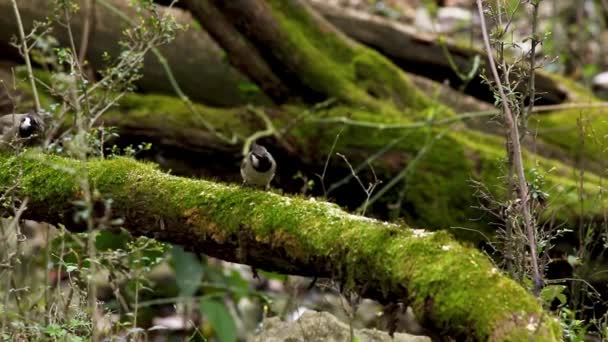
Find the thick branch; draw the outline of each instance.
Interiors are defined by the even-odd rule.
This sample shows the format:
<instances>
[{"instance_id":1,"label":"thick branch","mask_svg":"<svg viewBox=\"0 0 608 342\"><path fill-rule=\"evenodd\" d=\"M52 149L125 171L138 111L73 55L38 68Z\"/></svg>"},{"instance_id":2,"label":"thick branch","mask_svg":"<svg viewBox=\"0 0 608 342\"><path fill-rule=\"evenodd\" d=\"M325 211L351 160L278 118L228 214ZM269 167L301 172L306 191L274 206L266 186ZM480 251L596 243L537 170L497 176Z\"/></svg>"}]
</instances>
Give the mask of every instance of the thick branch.
<instances>
[{"instance_id":1,"label":"thick branch","mask_svg":"<svg viewBox=\"0 0 608 342\"><path fill-rule=\"evenodd\" d=\"M228 60L252 80L254 80L265 92L268 95L277 102L281 103L285 101L289 94L289 90L274 73L271 68L261 56L257 48L249 43L230 23L218 9L209 1L186 0L185 3L193 14L202 19L200 22L214 39L226 50Z\"/></svg>"},{"instance_id":2,"label":"thick branch","mask_svg":"<svg viewBox=\"0 0 608 342\"><path fill-rule=\"evenodd\" d=\"M501 169L504 147L502 139L464 130L457 129L444 135L431 146L425 146L428 135L435 136L450 126L439 117L435 128L427 128L431 123L387 116L378 117L377 113L348 106L337 106L309 113L306 107L284 106L266 110L275 127L282 132L279 140L266 139L263 143L269 147L279 162L277 180L274 184L289 192L301 192L302 181L293 177L300 172L310 179L315 180L314 193L323 195L319 181L315 174L321 172L336 135L341 135L334 151L345 154L353 165L362 167L358 173L365 183L372 182L370 163L383 182L376 191L381 190L398 176L403 181L392 188L380 199L369 207L370 212L385 217L396 212L388 212L388 206L398 212L408 223L426 227L466 227L467 229L451 230L458 238L478 242L484 237L478 231L490 236L494 234L499 217L483 216L478 220L470 220L482 215L471 179L482 181L497 197L502 195ZM155 95L128 95L123 100L120 111L113 111L104 118L106 125L117 126L122 144L138 144L142 141L152 142L152 150L141 156L154 160L173 173L218 178L227 181L239 181L239 147L224 144L205 129L191 112L178 99ZM530 153L525 153L525 162L528 167L534 166L545 178L543 190L550 194L551 210L547 209L542 216L555 222L576 222L580 213L576 182L572 169L562 163ZM215 127L222 128L224 134L245 137L265 128L262 119L244 108L216 109L197 105L197 110ZM325 187L333 189L328 195L341 205L354 210L364 202L365 195L344 163L333 160L324 181ZM598 196L601 179L591 172L585 172L585 193L591 198ZM590 217L603 218L605 201L590 201L585 203L584 213ZM406 185L400 208L395 206L396 199ZM416 167L410 167L407 175L402 176L403 170L416 158Z\"/></svg>"},{"instance_id":3,"label":"thick branch","mask_svg":"<svg viewBox=\"0 0 608 342\"><path fill-rule=\"evenodd\" d=\"M307 102L317 102L331 97L351 103L355 103L379 110L388 108L384 100L389 101L401 108L407 107L423 110L430 105L428 98L416 90L401 71L380 55L351 41L316 13L303 1L275 1L249 0L227 1L203 0L192 0L187 3L191 5L209 2L222 11L225 17L250 44L254 45L267 63L273 67L273 71L292 92ZM192 11L200 22L207 18ZM230 47L220 41L221 45L229 51ZM235 58L246 58L246 56L235 56Z\"/></svg>"},{"instance_id":4,"label":"thick branch","mask_svg":"<svg viewBox=\"0 0 608 342\"><path fill-rule=\"evenodd\" d=\"M307 275L330 276L345 282L346 287L372 294L377 299L401 300L413 306L417 315L430 326L456 336L472 335L481 340L516 340L559 341L560 327L554 319L544 314L539 304L522 288L495 269L487 258L477 250L459 245L443 232L430 233L349 214L332 204L299 197L289 197L206 181L189 179L164 174L150 165L123 158L91 161L84 167L91 182L105 197L113 199L114 215L124 218L125 226L132 234L150 236L159 240L182 245L189 249L226 260L243 263L278 272ZM80 197L78 177L81 164L74 160L37 154L30 154L23 157L0 155L0 189L11 185L21 169L21 197L30 199L24 217L74 227L72 220L73 201Z\"/></svg>"},{"instance_id":5,"label":"thick branch","mask_svg":"<svg viewBox=\"0 0 608 342\"><path fill-rule=\"evenodd\" d=\"M304 46L297 46L288 32L282 27L278 19L273 16L272 8L264 1L252 0L224 1L192 0L186 4L197 3L211 3L222 11L225 15L243 35L257 47L269 64L275 66L275 70L284 82L297 93L302 94L306 97L318 100L325 96L326 92L304 81L303 75L314 71L309 67L314 64L301 57L306 51ZM190 8L194 15L201 20L204 19L194 10L197 8ZM230 48L219 40L220 45L225 49ZM302 6L300 3L292 6ZM248 56L239 56L240 59Z\"/></svg>"}]
</instances>

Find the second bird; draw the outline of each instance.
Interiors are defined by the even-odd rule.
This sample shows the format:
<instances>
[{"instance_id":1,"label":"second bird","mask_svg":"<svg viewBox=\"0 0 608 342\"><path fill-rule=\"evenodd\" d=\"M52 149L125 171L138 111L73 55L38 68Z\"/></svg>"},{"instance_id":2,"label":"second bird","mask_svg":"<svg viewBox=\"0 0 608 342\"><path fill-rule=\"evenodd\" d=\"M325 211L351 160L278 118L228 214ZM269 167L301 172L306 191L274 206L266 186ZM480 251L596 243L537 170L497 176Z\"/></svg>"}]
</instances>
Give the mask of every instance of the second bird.
<instances>
[{"instance_id":1,"label":"second bird","mask_svg":"<svg viewBox=\"0 0 608 342\"><path fill-rule=\"evenodd\" d=\"M39 115L32 111L30 113L20 114L13 114L5 115L0 117L0 145L11 144L19 140L24 140L32 138L36 135L39 135L44 129L44 124L42 119Z\"/></svg>"}]
</instances>

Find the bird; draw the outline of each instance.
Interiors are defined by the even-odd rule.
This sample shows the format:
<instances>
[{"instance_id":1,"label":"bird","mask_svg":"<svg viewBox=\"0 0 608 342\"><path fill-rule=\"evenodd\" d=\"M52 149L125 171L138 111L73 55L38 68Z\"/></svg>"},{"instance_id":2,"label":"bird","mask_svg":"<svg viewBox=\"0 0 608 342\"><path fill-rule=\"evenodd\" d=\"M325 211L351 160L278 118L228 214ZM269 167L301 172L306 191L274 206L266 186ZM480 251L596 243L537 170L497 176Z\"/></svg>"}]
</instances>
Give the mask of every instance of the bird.
<instances>
[{"instance_id":1,"label":"bird","mask_svg":"<svg viewBox=\"0 0 608 342\"><path fill-rule=\"evenodd\" d=\"M32 140L43 132L44 128L44 123L42 117L32 110L31 112L20 114L9 114L0 117L0 148L13 144L14 142Z\"/></svg>"},{"instance_id":2,"label":"bird","mask_svg":"<svg viewBox=\"0 0 608 342\"><path fill-rule=\"evenodd\" d=\"M276 163L272 155L268 152L266 148L256 143L253 143L249 152L245 156L242 161L240 169L241 175L243 179L243 185L267 189L276 172Z\"/></svg>"},{"instance_id":3,"label":"bird","mask_svg":"<svg viewBox=\"0 0 608 342\"><path fill-rule=\"evenodd\" d=\"M276 170L276 163L272 155L268 152L266 148L254 142L251 147L249 152L246 154L241 163L240 170L243 181L242 185L260 188L268 189L269 185L275 174ZM260 279L257 270L255 266L251 266L252 275L254 279Z\"/></svg>"}]
</instances>

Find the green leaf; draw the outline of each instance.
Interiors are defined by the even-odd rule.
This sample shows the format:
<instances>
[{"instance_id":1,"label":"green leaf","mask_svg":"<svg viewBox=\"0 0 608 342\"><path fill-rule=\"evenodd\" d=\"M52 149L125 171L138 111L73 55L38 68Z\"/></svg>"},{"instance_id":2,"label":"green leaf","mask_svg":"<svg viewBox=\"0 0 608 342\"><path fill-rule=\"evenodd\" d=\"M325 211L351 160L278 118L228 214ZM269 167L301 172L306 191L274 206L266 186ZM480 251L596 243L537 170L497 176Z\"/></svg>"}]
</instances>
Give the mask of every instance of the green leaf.
<instances>
[{"instance_id":1,"label":"green leaf","mask_svg":"<svg viewBox=\"0 0 608 342\"><path fill-rule=\"evenodd\" d=\"M200 308L203 314L205 314L214 330L219 342L235 342L237 339L237 329L233 318L225 306L225 305L216 300L209 298L203 298L200 303Z\"/></svg>"},{"instance_id":2,"label":"green leaf","mask_svg":"<svg viewBox=\"0 0 608 342\"><path fill-rule=\"evenodd\" d=\"M234 294L238 296L247 296L251 293L250 283L246 281L246 280L242 278L241 273L236 270L232 270L226 278L226 282L230 287Z\"/></svg>"},{"instance_id":3,"label":"green leaf","mask_svg":"<svg viewBox=\"0 0 608 342\"><path fill-rule=\"evenodd\" d=\"M132 259L134 267L139 267L150 268L157 265L165 259L165 254L168 249L168 245L146 237L138 237L134 243L129 243L128 250L130 254L139 253L139 259Z\"/></svg>"},{"instance_id":4,"label":"green leaf","mask_svg":"<svg viewBox=\"0 0 608 342\"><path fill-rule=\"evenodd\" d=\"M288 276L284 274L273 272L261 270L258 270L258 272L266 278L269 279L280 280L278 281L284 282L287 280Z\"/></svg>"},{"instance_id":5,"label":"green leaf","mask_svg":"<svg viewBox=\"0 0 608 342\"><path fill-rule=\"evenodd\" d=\"M85 340L84 338L76 335L70 334L69 336L68 334L67 340L70 342L84 342Z\"/></svg>"},{"instance_id":6,"label":"green leaf","mask_svg":"<svg viewBox=\"0 0 608 342\"><path fill-rule=\"evenodd\" d=\"M60 326L56 324L51 324L44 328L44 333L52 337L62 337L66 335L67 331L65 330Z\"/></svg>"},{"instance_id":7,"label":"green leaf","mask_svg":"<svg viewBox=\"0 0 608 342\"><path fill-rule=\"evenodd\" d=\"M51 259L53 263L62 264L71 264L76 265L80 264L82 260L81 257L87 254L84 248L84 244L82 241L86 238L86 234L62 234L54 238L51 244L51 250L66 250L63 254L59 255L59 253L51 253ZM83 265L83 268L87 268L89 264Z\"/></svg>"},{"instance_id":8,"label":"green leaf","mask_svg":"<svg viewBox=\"0 0 608 342\"><path fill-rule=\"evenodd\" d=\"M174 263L174 268L176 275L177 286L180 291L180 296L190 297L194 295L199 288L203 274L204 269L200 262L193 253L187 252L180 246L173 246L171 253Z\"/></svg>"},{"instance_id":9,"label":"green leaf","mask_svg":"<svg viewBox=\"0 0 608 342\"><path fill-rule=\"evenodd\" d=\"M95 239L95 246L98 251L103 251L121 249L126 249L127 243L133 239L129 233L125 230L121 229L119 233L111 232L108 230L100 230Z\"/></svg>"},{"instance_id":10,"label":"green leaf","mask_svg":"<svg viewBox=\"0 0 608 342\"><path fill-rule=\"evenodd\" d=\"M566 296L563 293L567 287L563 285L549 285L541 290L540 296L545 303L550 304L554 299L558 299L560 302L560 304L565 304L566 300Z\"/></svg>"},{"instance_id":11,"label":"green leaf","mask_svg":"<svg viewBox=\"0 0 608 342\"><path fill-rule=\"evenodd\" d=\"M238 84L238 90L242 92L248 94L255 94L260 92L260 88L254 83L250 82L242 82Z\"/></svg>"}]
</instances>

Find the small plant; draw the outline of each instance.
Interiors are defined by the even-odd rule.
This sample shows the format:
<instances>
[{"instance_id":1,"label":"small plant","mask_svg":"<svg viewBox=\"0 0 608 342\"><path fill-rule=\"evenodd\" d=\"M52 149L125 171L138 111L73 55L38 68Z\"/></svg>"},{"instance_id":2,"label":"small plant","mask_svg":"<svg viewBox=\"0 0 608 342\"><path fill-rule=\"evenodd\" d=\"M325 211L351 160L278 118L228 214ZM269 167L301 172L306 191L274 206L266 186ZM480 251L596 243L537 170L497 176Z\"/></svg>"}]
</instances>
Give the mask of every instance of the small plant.
<instances>
[{"instance_id":1,"label":"small plant","mask_svg":"<svg viewBox=\"0 0 608 342\"><path fill-rule=\"evenodd\" d=\"M480 208L496 217L499 230L496 241L490 243L497 250L501 264L513 278L532 289L533 293L541 297L547 308L557 309L565 335L571 341L583 341L591 326L601 332L605 330L604 323L593 317L582 318L589 313L589 303L599 304L602 300L598 292L584 279L589 278L589 273L585 274L586 265L590 263L592 254L602 257L606 246L600 246L605 224L584 223L584 167L581 161L579 178L580 224L575 228L552 222L552 212L560 208L552 208L552 200L544 189L546 175L553 170L543 171L537 167L525 168L523 164L523 142L528 132L528 122L537 98L535 87L535 69L553 62L546 59L537 62L536 50L549 36L538 33L538 10L542 0L500 2L484 8L480 0L476 0L482 21L482 31L488 56L490 76L484 79L494 90L495 105L502 111L502 117L498 119L505 127L507 157L505 170L504 187L492 190L482 183L474 182L480 202ZM526 7L530 9L532 26L531 33L520 42L513 41L513 23L518 11ZM571 254L556 256L555 242L567 236L577 236L578 245ZM573 270L563 279L546 279L546 270L557 262L561 262L566 270ZM584 146L584 140L590 138L580 118L579 123L580 146ZM490 33L484 24L486 13L494 22L494 27ZM529 49L521 49L522 43L529 43Z\"/></svg>"},{"instance_id":2,"label":"small plant","mask_svg":"<svg viewBox=\"0 0 608 342\"><path fill-rule=\"evenodd\" d=\"M122 310L132 317L132 327L137 327L137 304L140 292L146 285L144 275L156 264L163 260L163 247L152 240L138 239L112 251L104 247L106 230L117 229L123 222L112 214L112 199L103 197L89 181L85 168L64 171L78 175L81 198L74 202L72 218L76 225L81 225L86 233L72 234L46 226L29 229L29 234L45 234L44 252L38 255L26 251L28 244L24 231L25 227L21 217L27 208L28 199L19 197L21 181L18 176L11 187L2 191L0 198L4 209L12 212L13 216L10 221L2 221L0 225L0 241L6 246L0 254L0 259L8 272L0 272L0 293L3 297L0 330L3 337L12 338L67 340L99 340L102 333L101 324L109 320L108 313L98 301L97 283L100 272L107 272L118 301L124 304L125 295L134 297L135 306L123 305ZM172 17L160 13L152 1L133 1L139 16L137 24L124 31L124 38L120 43L122 53L114 59L106 55L107 67L100 71L101 79L95 83L86 71L83 59L84 51L77 51L70 23L79 10L78 2L69 0L52 1L53 15L44 22L35 23L31 32L26 35L21 20L17 22L20 34L15 42L26 61L26 76L29 81L36 111L48 116L49 133L44 144L44 152L62 154L87 162L88 157L105 157L108 141L117 136L115 130L98 125L99 119L126 94L134 90L134 82L140 78L144 56L153 48L171 41L176 31L181 28ZM60 47L50 34L58 28L67 30L70 43L68 47ZM114 146L109 152L130 155L152 148L149 143L120 150ZM30 56L48 71L40 79L31 67ZM133 284L132 292L123 293L117 284L125 279ZM13 1L14 12L19 20L17 2ZM29 287L29 283L45 284L40 287ZM26 149L14 149L15 154L22 154ZM44 266L38 269L33 267L39 263ZM62 283L66 281L70 284L66 288ZM155 258L148 256L154 252Z\"/></svg>"},{"instance_id":3,"label":"small plant","mask_svg":"<svg viewBox=\"0 0 608 342\"><path fill-rule=\"evenodd\" d=\"M536 55L535 49L540 41L537 35L538 8L540 0L528 2L532 9L532 32L529 38L531 42L531 49L517 58L513 64L506 64L505 47L519 47L514 42L504 42L509 33L508 28L517 10L524 2L520 1L510 8L499 4L495 7L489 6L489 13L495 20L497 25L490 35L486 27L482 2L477 0L477 5L481 19L483 39L488 57L488 68L492 76L484 79L494 89L495 105L500 108L503 114L502 121L505 126L505 135L507 147L507 181L505 211L505 241L508 243L517 239L524 243L528 248L517 253L518 260L507 267L515 277L524 280L523 276L514 271L514 266L524 272L524 276L530 275L533 281L533 292L538 295L543 285L542 266L539 261L538 244L538 229L536 220L533 215L532 199L523 161L523 153L521 143L526 134L528 117L532 110L536 97L535 89ZM518 88L521 83L527 84L525 92L519 91ZM493 45L499 57L495 60ZM527 263L529 267L521 267ZM529 103L525 105L526 97Z\"/></svg>"}]
</instances>

